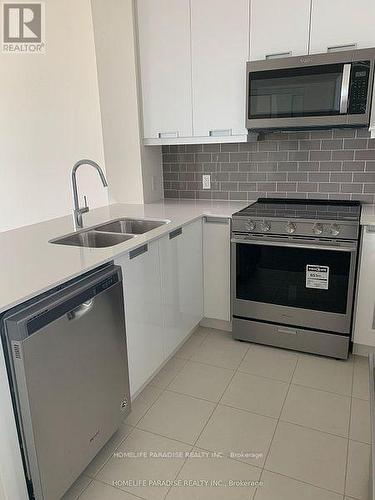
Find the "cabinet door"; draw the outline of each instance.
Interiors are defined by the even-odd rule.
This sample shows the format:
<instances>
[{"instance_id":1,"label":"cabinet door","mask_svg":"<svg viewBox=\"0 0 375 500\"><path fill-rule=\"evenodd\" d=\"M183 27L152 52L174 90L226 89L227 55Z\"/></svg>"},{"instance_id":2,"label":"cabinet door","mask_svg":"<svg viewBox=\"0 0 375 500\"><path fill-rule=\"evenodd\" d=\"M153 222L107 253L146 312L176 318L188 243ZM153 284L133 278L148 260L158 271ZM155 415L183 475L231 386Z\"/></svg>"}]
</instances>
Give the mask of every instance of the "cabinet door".
<instances>
[{"instance_id":1,"label":"cabinet door","mask_svg":"<svg viewBox=\"0 0 375 500\"><path fill-rule=\"evenodd\" d=\"M131 392L132 396L142 387L153 373L157 370L164 360L163 341L163 323L161 293L161 284L159 250L159 243L156 241L117 259L117 264L122 266L125 308L129 370ZM147 251L141 253L142 249Z\"/></svg>"},{"instance_id":2,"label":"cabinet door","mask_svg":"<svg viewBox=\"0 0 375 500\"><path fill-rule=\"evenodd\" d=\"M192 137L192 107L191 90L190 11L189 0L137 0L138 18L140 65L143 106L143 125L145 138L172 137Z\"/></svg>"},{"instance_id":3,"label":"cabinet door","mask_svg":"<svg viewBox=\"0 0 375 500\"><path fill-rule=\"evenodd\" d=\"M181 297L183 322L185 326L185 330L188 334L203 318L203 254L202 231L202 219L189 224L183 228L184 234L183 238L179 243L178 254L179 252L180 293Z\"/></svg>"},{"instance_id":4,"label":"cabinet door","mask_svg":"<svg viewBox=\"0 0 375 500\"><path fill-rule=\"evenodd\" d=\"M201 221L197 221L174 231L160 240L160 248L164 321L164 337L165 355L169 356L199 322L203 316L203 292L202 259L202 228Z\"/></svg>"},{"instance_id":5,"label":"cabinet door","mask_svg":"<svg viewBox=\"0 0 375 500\"><path fill-rule=\"evenodd\" d=\"M308 53L309 30L310 16L310 0L251 0L250 27L250 60L264 59L268 56L277 55L302 55ZM332 0L326 0L327 3Z\"/></svg>"},{"instance_id":6,"label":"cabinet door","mask_svg":"<svg viewBox=\"0 0 375 500\"><path fill-rule=\"evenodd\" d=\"M316 53L327 52L327 48L332 47L356 44L357 48L373 47L375 44L375 0L358 0L354 2L350 0L312 0L311 32L310 49L310 53Z\"/></svg>"},{"instance_id":7,"label":"cabinet door","mask_svg":"<svg viewBox=\"0 0 375 500\"><path fill-rule=\"evenodd\" d=\"M204 287L204 317L227 321L230 321L230 223L229 219L224 219L212 217L206 217L203 225Z\"/></svg>"},{"instance_id":8,"label":"cabinet door","mask_svg":"<svg viewBox=\"0 0 375 500\"><path fill-rule=\"evenodd\" d=\"M192 30L193 120L194 136L222 136L247 134L245 123L245 102L246 62L248 58L249 28L249 0L191 0Z\"/></svg>"},{"instance_id":9,"label":"cabinet door","mask_svg":"<svg viewBox=\"0 0 375 500\"><path fill-rule=\"evenodd\" d=\"M375 347L375 227L369 226L364 228L362 235L361 246L361 254L359 262L359 280L357 290L357 295L355 313L354 342Z\"/></svg>"}]
</instances>

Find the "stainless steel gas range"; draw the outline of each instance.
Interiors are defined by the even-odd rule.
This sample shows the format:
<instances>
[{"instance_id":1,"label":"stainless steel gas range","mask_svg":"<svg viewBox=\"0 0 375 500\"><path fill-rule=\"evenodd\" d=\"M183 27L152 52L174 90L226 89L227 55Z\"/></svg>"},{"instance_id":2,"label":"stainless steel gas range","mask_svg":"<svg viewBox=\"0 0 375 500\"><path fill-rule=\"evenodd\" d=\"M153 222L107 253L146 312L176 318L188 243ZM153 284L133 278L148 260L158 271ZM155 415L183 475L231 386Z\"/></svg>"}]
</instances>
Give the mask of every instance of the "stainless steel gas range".
<instances>
[{"instance_id":1,"label":"stainless steel gas range","mask_svg":"<svg viewBox=\"0 0 375 500\"><path fill-rule=\"evenodd\" d=\"M237 339L335 357L344 359L348 357L351 337L360 225L360 203L353 201L304 200L264 198L233 215L231 239L231 272L233 337Z\"/></svg>"}]
</instances>

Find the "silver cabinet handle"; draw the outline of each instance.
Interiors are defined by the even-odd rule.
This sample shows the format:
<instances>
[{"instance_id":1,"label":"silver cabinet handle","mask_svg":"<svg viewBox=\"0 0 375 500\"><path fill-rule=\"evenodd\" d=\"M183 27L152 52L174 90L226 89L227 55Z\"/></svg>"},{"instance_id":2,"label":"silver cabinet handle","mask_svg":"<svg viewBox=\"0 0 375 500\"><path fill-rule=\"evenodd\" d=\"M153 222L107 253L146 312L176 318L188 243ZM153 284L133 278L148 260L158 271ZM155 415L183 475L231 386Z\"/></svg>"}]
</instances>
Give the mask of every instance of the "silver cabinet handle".
<instances>
[{"instance_id":1,"label":"silver cabinet handle","mask_svg":"<svg viewBox=\"0 0 375 500\"><path fill-rule=\"evenodd\" d=\"M292 334L295 335L297 334L297 330L289 328L278 327L280 328L277 329L278 333Z\"/></svg>"},{"instance_id":2,"label":"silver cabinet handle","mask_svg":"<svg viewBox=\"0 0 375 500\"><path fill-rule=\"evenodd\" d=\"M336 52L346 50L351 50L356 49L357 45L357 43L353 43L349 44L345 44L341 45L329 46L327 48L327 52Z\"/></svg>"},{"instance_id":3,"label":"silver cabinet handle","mask_svg":"<svg viewBox=\"0 0 375 500\"><path fill-rule=\"evenodd\" d=\"M160 132L158 133L158 137L162 139L164 138L168 139L169 138L178 138L179 136L179 132L177 131L173 131L169 132Z\"/></svg>"},{"instance_id":4,"label":"silver cabinet handle","mask_svg":"<svg viewBox=\"0 0 375 500\"><path fill-rule=\"evenodd\" d=\"M146 244L144 245L139 247L129 252L129 259L133 259L147 252L148 250L148 245Z\"/></svg>"},{"instance_id":5,"label":"silver cabinet handle","mask_svg":"<svg viewBox=\"0 0 375 500\"><path fill-rule=\"evenodd\" d=\"M180 229L177 229L169 233L169 238L170 240L182 234L183 231L182 228L178 228Z\"/></svg>"},{"instance_id":6,"label":"silver cabinet handle","mask_svg":"<svg viewBox=\"0 0 375 500\"><path fill-rule=\"evenodd\" d=\"M73 309L67 313L67 317L69 321L75 320L80 318L90 311L92 308L94 303L94 299L92 299L85 302Z\"/></svg>"},{"instance_id":7,"label":"silver cabinet handle","mask_svg":"<svg viewBox=\"0 0 375 500\"><path fill-rule=\"evenodd\" d=\"M276 53L266 54L265 59L273 59L277 58L288 57L292 56L292 51L286 51L288 52L284 52Z\"/></svg>"},{"instance_id":8,"label":"silver cabinet handle","mask_svg":"<svg viewBox=\"0 0 375 500\"><path fill-rule=\"evenodd\" d=\"M351 68L351 64L344 64L343 71L342 83L340 101L340 114L344 114L347 112L348 108L349 88L350 80Z\"/></svg>"},{"instance_id":9,"label":"silver cabinet handle","mask_svg":"<svg viewBox=\"0 0 375 500\"><path fill-rule=\"evenodd\" d=\"M229 224L230 220L231 219L223 217L205 216L204 219L204 223L215 224L221 224L225 225Z\"/></svg>"},{"instance_id":10,"label":"silver cabinet handle","mask_svg":"<svg viewBox=\"0 0 375 500\"><path fill-rule=\"evenodd\" d=\"M232 129L215 129L209 131L209 136L212 137L232 136Z\"/></svg>"}]
</instances>

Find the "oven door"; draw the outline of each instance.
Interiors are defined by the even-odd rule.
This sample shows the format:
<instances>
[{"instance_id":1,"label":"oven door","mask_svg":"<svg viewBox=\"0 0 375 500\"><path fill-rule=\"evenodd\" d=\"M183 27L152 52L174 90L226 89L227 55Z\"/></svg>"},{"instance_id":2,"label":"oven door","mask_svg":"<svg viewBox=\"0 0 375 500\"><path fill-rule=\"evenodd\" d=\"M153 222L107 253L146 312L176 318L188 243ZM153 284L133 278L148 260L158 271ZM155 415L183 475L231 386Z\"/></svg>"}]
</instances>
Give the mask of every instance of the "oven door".
<instances>
[{"instance_id":1,"label":"oven door","mask_svg":"<svg viewBox=\"0 0 375 500\"><path fill-rule=\"evenodd\" d=\"M355 242L343 243L336 242L319 244L309 239L287 240L279 241L275 237L245 240L234 238L232 242L232 314L237 317L345 334L350 334L353 305L353 294L357 256L357 246Z\"/></svg>"}]
</instances>

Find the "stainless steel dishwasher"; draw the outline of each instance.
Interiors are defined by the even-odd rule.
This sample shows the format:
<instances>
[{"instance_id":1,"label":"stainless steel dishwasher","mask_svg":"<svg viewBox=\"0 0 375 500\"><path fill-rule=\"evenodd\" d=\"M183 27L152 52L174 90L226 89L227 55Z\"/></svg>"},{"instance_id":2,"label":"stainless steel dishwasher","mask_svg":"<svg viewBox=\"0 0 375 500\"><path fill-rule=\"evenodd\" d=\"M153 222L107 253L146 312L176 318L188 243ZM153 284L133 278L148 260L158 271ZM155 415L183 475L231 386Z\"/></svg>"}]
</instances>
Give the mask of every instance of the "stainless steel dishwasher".
<instances>
[{"instance_id":1,"label":"stainless steel dishwasher","mask_svg":"<svg viewBox=\"0 0 375 500\"><path fill-rule=\"evenodd\" d=\"M58 500L66 491L115 432L130 410L129 384L121 269L113 265L103 268L39 298L6 314L3 319L3 342L6 349L10 382L26 476L31 498L38 500Z\"/></svg>"}]
</instances>

